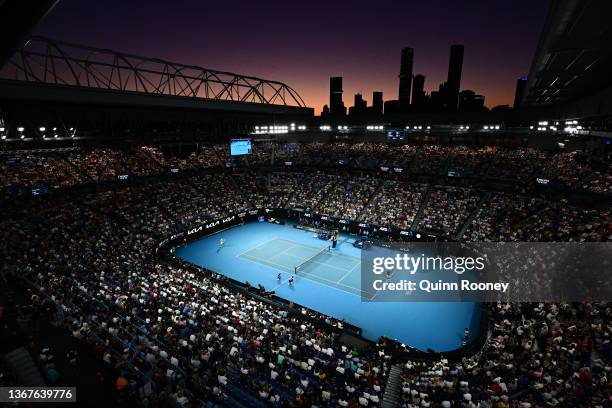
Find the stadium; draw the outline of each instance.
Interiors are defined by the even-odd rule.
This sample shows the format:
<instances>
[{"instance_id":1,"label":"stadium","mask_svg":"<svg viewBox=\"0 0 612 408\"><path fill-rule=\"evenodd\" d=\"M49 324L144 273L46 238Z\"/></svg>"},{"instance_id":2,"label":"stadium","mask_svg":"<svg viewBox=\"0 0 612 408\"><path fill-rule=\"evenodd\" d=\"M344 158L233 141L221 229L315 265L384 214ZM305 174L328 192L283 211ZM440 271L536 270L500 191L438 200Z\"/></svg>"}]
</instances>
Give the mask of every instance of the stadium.
<instances>
[{"instance_id":1,"label":"stadium","mask_svg":"<svg viewBox=\"0 0 612 408\"><path fill-rule=\"evenodd\" d=\"M448 81L429 94L416 92L418 76L412 74L412 48L403 48L398 99L370 106L357 97L348 114L342 102L342 77L330 78L329 102L318 116L300 89L278 81L149 56L81 43L79 38L56 40L45 36L55 15L77 13L60 1L0 0L0 255L0 401L8 406L158 407L492 407L609 407L612 402L611 316L612 224L612 54L611 5L604 2L555 0L546 3L525 77L518 80L514 107L472 109L474 91L462 91L454 73L460 49L459 79L464 46L452 45Z\"/></svg>"}]
</instances>

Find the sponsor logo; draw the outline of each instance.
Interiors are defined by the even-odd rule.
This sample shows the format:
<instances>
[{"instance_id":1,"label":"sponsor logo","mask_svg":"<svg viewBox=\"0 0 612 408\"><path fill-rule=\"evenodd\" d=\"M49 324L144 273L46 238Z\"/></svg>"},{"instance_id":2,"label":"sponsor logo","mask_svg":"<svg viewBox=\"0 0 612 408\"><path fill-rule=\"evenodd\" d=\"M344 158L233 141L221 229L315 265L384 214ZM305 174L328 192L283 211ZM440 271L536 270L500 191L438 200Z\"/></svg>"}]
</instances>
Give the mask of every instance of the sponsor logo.
<instances>
[{"instance_id":1,"label":"sponsor logo","mask_svg":"<svg viewBox=\"0 0 612 408\"><path fill-rule=\"evenodd\" d=\"M203 226L199 226L199 227L194 228L187 231L187 234L190 235L198 232L203 230Z\"/></svg>"}]
</instances>

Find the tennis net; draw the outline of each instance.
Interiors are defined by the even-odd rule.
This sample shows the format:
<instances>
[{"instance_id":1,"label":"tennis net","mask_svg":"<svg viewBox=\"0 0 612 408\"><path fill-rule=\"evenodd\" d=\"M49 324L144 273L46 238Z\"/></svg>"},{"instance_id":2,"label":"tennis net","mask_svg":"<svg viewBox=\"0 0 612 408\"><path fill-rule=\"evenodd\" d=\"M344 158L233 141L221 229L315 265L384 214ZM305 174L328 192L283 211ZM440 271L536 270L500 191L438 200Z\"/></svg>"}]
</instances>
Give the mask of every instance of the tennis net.
<instances>
[{"instance_id":1,"label":"tennis net","mask_svg":"<svg viewBox=\"0 0 612 408\"><path fill-rule=\"evenodd\" d=\"M311 264L319 257L323 254L326 253L330 252L331 248L330 246L327 246L323 248L318 252L311 257L307 259L299 265L295 266L294 271L296 275L301 271L307 266Z\"/></svg>"}]
</instances>

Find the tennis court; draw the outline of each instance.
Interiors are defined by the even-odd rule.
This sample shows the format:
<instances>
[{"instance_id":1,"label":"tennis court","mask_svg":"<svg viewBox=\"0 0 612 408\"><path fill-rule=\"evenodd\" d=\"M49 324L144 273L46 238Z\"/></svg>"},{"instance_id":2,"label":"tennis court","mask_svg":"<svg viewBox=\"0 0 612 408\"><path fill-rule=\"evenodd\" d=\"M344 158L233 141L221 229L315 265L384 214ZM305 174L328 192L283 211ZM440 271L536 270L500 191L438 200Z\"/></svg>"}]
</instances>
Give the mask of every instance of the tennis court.
<instances>
[{"instance_id":1,"label":"tennis court","mask_svg":"<svg viewBox=\"0 0 612 408\"><path fill-rule=\"evenodd\" d=\"M346 321L363 328L363 335L373 341L384 335L423 350L431 349L439 351L452 350L462 346L464 328L469 327L472 333L477 333L480 319L480 310L475 304L466 302L429 302L407 301L389 302L367 301L372 298L369 294L361 295L361 251L353 246L354 237L339 233L337 247L328 252L318 253L330 243L322 240L311 232L295 228L291 225L280 225L264 222L256 222L242 225L190 242L176 250L176 256L234 279L254 286L261 285L285 299ZM295 271L295 267L314 257L297 271L294 285L289 285L288 281ZM221 238L225 240L225 246L218 245ZM280 272L281 280L276 279Z\"/></svg>"},{"instance_id":2,"label":"tennis court","mask_svg":"<svg viewBox=\"0 0 612 408\"><path fill-rule=\"evenodd\" d=\"M372 298L373 294L362 292L360 288L360 259L353 256L332 252L327 245L322 244L320 248L281 238L273 238L239 255L240 258L246 259L289 273L294 273L296 267L300 267L296 273L296 280L307 279L359 296Z\"/></svg>"}]
</instances>

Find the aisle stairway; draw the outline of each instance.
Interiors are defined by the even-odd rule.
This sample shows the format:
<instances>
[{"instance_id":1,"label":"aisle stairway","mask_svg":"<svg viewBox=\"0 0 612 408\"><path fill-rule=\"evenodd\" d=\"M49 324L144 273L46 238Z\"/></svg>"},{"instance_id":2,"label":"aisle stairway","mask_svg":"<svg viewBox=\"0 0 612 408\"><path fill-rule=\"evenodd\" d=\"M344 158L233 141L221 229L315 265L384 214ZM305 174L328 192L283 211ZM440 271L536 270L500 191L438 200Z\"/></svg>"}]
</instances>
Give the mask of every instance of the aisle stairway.
<instances>
[{"instance_id":1,"label":"aisle stairway","mask_svg":"<svg viewBox=\"0 0 612 408\"><path fill-rule=\"evenodd\" d=\"M20 347L3 356L3 359L8 366L13 370L17 377L19 385L24 386L36 386L40 387L45 385L45 382L39 370L28 351L24 347Z\"/></svg>"},{"instance_id":2,"label":"aisle stairway","mask_svg":"<svg viewBox=\"0 0 612 408\"><path fill-rule=\"evenodd\" d=\"M428 204L430 197L431 196L433 187L429 187L424 195L419 208L410 227L411 230L416 230L420 222L423 215L424 211Z\"/></svg>"},{"instance_id":3,"label":"aisle stairway","mask_svg":"<svg viewBox=\"0 0 612 408\"><path fill-rule=\"evenodd\" d=\"M474 209L459 228L452 238L457 240L461 239L467 230L469 226L479 213L485 202L489 200L492 194L485 192L477 203Z\"/></svg>"},{"instance_id":4,"label":"aisle stairway","mask_svg":"<svg viewBox=\"0 0 612 408\"><path fill-rule=\"evenodd\" d=\"M363 207L356 218L356 220L362 220L362 216L364 215L365 210L371 206L376 202L379 197L379 195L383 188L386 180L381 179L376 189L372 194L365 205Z\"/></svg>"},{"instance_id":5,"label":"aisle stairway","mask_svg":"<svg viewBox=\"0 0 612 408\"><path fill-rule=\"evenodd\" d=\"M401 399L401 377L402 369L400 365L393 365L390 370L386 385L385 390L382 401L381 408L392 408L399 407Z\"/></svg>"}]
</instances>

